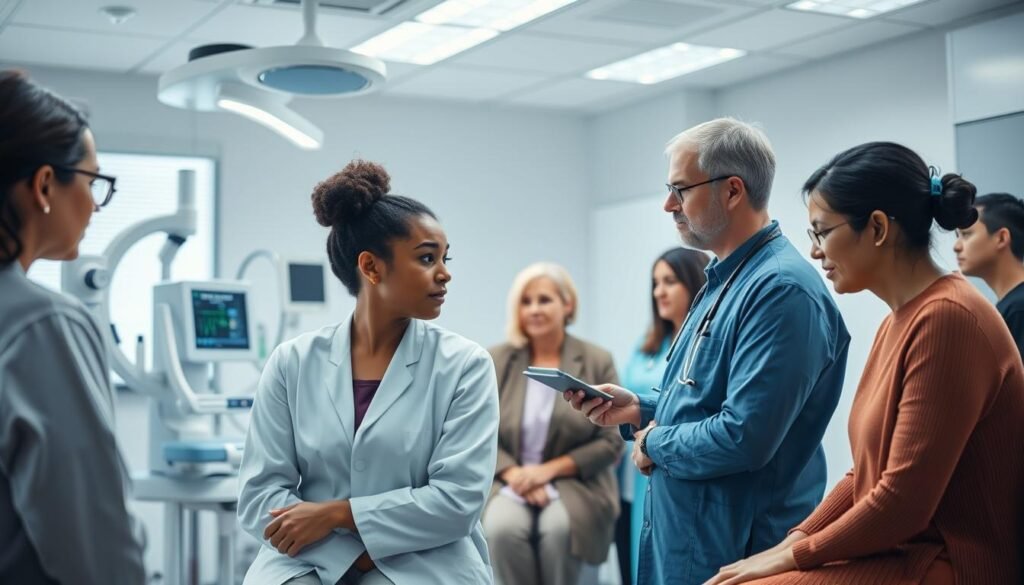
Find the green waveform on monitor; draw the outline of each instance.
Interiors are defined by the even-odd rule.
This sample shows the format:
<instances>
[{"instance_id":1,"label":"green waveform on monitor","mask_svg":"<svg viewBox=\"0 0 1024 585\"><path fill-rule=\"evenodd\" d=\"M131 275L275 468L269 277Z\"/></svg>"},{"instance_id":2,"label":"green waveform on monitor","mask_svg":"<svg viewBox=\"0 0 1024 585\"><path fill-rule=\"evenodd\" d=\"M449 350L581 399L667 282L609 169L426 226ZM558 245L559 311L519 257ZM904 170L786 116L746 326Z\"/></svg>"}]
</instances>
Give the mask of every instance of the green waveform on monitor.
<instances>
[{"instance_id":1,"label":"green waveform on monitor","mask_svg":"<svg viewBox=\"0 0 1024 585\"><path fill-rule=\"evenodd\" d=\"M232 320L225 309L221 308L205 308L196 312L196 323L197 331L200 337L219 337L232 330Z\"/></svg>"}]
</instances>

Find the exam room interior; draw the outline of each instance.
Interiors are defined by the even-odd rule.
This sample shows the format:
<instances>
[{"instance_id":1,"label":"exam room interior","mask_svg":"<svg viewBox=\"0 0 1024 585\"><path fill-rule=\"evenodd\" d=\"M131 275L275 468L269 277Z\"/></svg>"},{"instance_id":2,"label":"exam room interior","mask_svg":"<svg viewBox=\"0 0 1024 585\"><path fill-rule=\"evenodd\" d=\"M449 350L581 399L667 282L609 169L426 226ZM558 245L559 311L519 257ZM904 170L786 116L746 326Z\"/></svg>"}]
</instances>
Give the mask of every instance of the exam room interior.
<instances>
[{"instance_id":1,"label":"exam room interior","mask_svg":"<svg viewBox=\"0 0 1024 585\"><path fill-rule=\"evenodd\" d=\"M724 114L761 124L774 145L778 166L769 210L791 240L807 255L806 212L799 190L805 177L839 150L872 139L905 143L944 171L958 170L956 122L1021 115L1024 101L1024 2L1009 0L930 0L893 14L865 20L796 12L776 0L583 0L440 63L426 67L388 63L391 73L383 92L347 100L297 102L295 109L321 127L327 137L321 151L302 151L265 128L226 113L195 113L170 108L156 101L157 74L184 61L188 48L205 42L238 41L258 45L292 44L302 32L298 10L229 0L0 0L0 65L27 69L36 80L86 105L101 151L211 156L217 165L215 262L219 276L230 277L249 251L266 247L286 256L324 259L325 230L313 220L308 196L314 184L356 157L382 162L393 176L393 191L419 198L437 211L452 243L453 279L440 323L486 346L503 340L507 288L517 270L536 260L551 260L567 266L579 287L582 315L569 331L609 348L622 365L649 320L648 273L653 257L678 241L670 217L661 210L666 168L663 146L676 132ZM677 40L749 49L748 56L652 86L584 79L587 70ZM888 309L879 301L864 294L837 298L852 335L844 396L825 437L831 485L850 467L845 418L874 333ZM146 420L144 399L124 391L119 396L118 433L131 468L146 466ZM355 16L326 9L320 18L325 42L346 48L394 24L394 18ZM304 314L295 333L342 319L355 304L342 287L330 278L327 313ZM161 563L159 506L138 505L151 537L146 559L150 571ZM1024 180L1007 175L978 177L980 191L1024 192ZM108 3L135 7L137 17L115 27L97 14ZM950 234L938 238L934 253L954 269ZM227 369L228 384L251 385L255 374L243 369ZM955 76L954 69L987 63L989 75ZM407 0L413 13L438 1ZM269 275L257 272L253 280L269 288Z\"/></svg>"}]
</instances>

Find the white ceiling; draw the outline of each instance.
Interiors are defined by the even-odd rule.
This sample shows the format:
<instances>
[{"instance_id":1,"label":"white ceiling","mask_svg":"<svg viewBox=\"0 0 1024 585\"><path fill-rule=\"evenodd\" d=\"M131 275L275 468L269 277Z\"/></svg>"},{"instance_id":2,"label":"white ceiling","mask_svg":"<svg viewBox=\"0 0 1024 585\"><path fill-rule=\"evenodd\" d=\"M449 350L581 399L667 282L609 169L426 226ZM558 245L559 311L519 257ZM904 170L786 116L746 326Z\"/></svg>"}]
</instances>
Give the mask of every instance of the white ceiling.
<instances>
[{"instance_id":1,"label":"white ceiling","mask_svg":"<svg viewBox=\"0 0 1024 585\"><path fill-rule=\"evenodd\" d=\"M430 67L388 62L389 78L384 94L565 109L594 112L682 87L721 88L807 62L930 28L940 27L1024 0L932 0L875 18L863 20L792 11L782 7L794 0L583 0ZM301 16L296 8L254 5L238 0L0 0L0 61L15 64L35 64L156 75L184 62L191 47L214 42L231 42L262 46L291 44L301 36ZM585 71L676 41L749 50L748 56L653 86L584 79ZM387 15L375 16L324 8L319 15L319 33L327 45L349 48L436 4L441 0L408 0ZM111 4L133 7L138 15L119 26L110 23L98 10Z\"/></svg>"}]
</instances>

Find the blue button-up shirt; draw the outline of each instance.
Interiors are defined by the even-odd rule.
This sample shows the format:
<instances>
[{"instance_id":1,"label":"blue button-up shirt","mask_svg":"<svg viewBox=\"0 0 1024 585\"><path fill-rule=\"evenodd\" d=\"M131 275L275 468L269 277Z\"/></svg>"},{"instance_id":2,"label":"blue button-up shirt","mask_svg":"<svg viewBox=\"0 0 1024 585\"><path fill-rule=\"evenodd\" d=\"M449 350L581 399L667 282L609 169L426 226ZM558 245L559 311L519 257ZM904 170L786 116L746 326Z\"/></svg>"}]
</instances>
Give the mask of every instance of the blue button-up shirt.
<instances>
[{"instance_id":1,"label":"blue button-up shirt","mask_svg":"<svg viewBox=\"0 0 1024 585\"><path fill-rule=\"evenodd\" d=\"M741 260L768 231L779 229L774 221L723 260L713 260L706 269L708 289L691 309L663 378L661 395L641 398L642 426L655 419L658 426L647 434L646 449L655 465L645 503L638 572L639 584L699 585L727 564L774 546L813 510L822 497L827 475L821 440L840 397L850 337L839 312L819 275L784 236L778 236L753 254L737 276L697 350L692 347L700 322ZM693 360L688 375L696 384L683 385L684 360ZM624 436L636 429L624 426Z\"/></svg>"}]
</instances>

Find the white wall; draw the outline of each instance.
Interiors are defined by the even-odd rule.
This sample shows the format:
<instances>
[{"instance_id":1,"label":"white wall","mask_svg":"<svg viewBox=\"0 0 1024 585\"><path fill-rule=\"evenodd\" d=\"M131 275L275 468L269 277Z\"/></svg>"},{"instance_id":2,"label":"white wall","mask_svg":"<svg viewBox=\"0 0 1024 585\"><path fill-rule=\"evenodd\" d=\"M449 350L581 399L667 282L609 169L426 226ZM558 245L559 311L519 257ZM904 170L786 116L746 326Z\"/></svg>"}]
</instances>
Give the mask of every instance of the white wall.
<instances>
[{"instance_id":1,"label":"white wall","mask_svg":"<svg viewBox=\"0 0 1024 585\"><path fill-rule=\"evenodd\" d=\"M998 19L987 21L951 32L948 37L951 91L955 121L959 124L1024 111L1024 15L1024 11Z\"/></svg>"},{"instance_id":2,"label":"white wall","mask_svg":"<svg viewBox=\"0 0 1024 585\"><path fill-rule=\"evenodd\" d=\"M714 95L708 91L696 90L662 96L634 104L593 118L587 130L587 151L589 159L588 178L590 182L591 200L600 204L662 193L667 171L662 154L667 141L678 132L693 125L714 117L716 111Z\"/></svg>"},{"instance_id":3,"label":"white wall","mask_svg":"<svg viewBox=\"0 0 1024 585\"><path fill-rule=\"evenodd\" d=\"M651 257L638 260L646 268L664 241L651 233L654 229L674 236L674 229L661 209L662 197L655 197L668 169L662 148L673 135L693 124L722 114L761 124L776 148L777 170L769 210L791 241L806 254L808 246L806 209L799 192L803 182L816 168L843 149L869 140L894 140L915 149L931 164L954 170L954 140L948 100L944 37L937 31L775 74L727 89L712 96L713 111L707 112L708 97L701 93L679 94L602 116L593 125L602 134L590 147L601 167L593 170L594 177L602 177L608 186L595 188L599 203L594 213L594 225L604 225L609 215L636 218L644 201L650 208L648 220L621 224L609 238L633 248L643 241ZM889 309L868 293L836 298L852 335L844 395L823 442L829 459L829 483L835 483L852 464L846 430L850 403L876 330ZM607 252L595 241L591 262L594 306L612 306L622 298L637 299L646 308L649 280L633 278L613 283L609 274ZM620 330L633 344L647 322L636 323L636 311L603 312L599 330L603 336ZM936 251L950 267L952 239L947 235L938 241ZM621 351L624 342L617 336L597 340ZM610 200L634 197L636 203Z\"/></svg>"},{"instance_id":4,"label":"white wall","mask_svg":"<svg viewBox=\"0 0 1024 585\"><path fill-rule=\"evenodd\" d=\"M679 245L678 235L668 215L660 210L665 198L659 195L622 200L604 205L594 211L591 220L593 262L590 269L593 294L585 307L591 311L589 320L593 325L593 339L612 352L616 364L621 372L649 326L652 318L651 301L651 270L655 259L668 249Z\"/></svg>"},{"instance_id":5,"label":"white wall","mask_svg":"<svg viewBox=\"0 0 1024 585\"><path fill-rule=\"evenodd\" d=\"M33 78L66 96L83 99L91 112L91 122L100 149L216 156L219 164L219 263L221 276L232 277L245 254L256 248L270 248L282 254L325 259L326 230L315 223L308 198L314 185L358 155L384 164L393 177L393 191L415 197L430 205L441 218L451 243L453 281L440 323L487 346L500 341L504 332L506 291L515 273L529 262L544 259L563 263L578 280L583 298L588 297L586 163L584 152L585 120L571 115L450 103L412 102L368 98L349 101L305 102L296 109L323 127L328 143L321 152L304 152L259 126L228 114L194 114L166 107L156 101L156 78L28 67ZM145 400L123 395L119 409L119 433L130 467L141 470L146 466ZM300 329L311 329L344 317L355 303L331 276L330 315L304 315ZM152 506L144 512L150 537L147 565L151 571L161 566L161 519ZM254 264L251 276L264 286L256 305L269 309L277 292L269 290L269 270ZM230 391L246 386L256 376L247 369L229 377ZM574 328L585 335L588 325L583 318ZM117 198L132 197L130 192L119 192Z\"/></svg>"}]
</instances>

